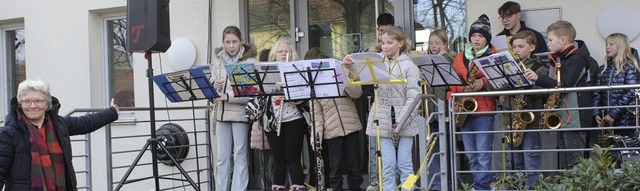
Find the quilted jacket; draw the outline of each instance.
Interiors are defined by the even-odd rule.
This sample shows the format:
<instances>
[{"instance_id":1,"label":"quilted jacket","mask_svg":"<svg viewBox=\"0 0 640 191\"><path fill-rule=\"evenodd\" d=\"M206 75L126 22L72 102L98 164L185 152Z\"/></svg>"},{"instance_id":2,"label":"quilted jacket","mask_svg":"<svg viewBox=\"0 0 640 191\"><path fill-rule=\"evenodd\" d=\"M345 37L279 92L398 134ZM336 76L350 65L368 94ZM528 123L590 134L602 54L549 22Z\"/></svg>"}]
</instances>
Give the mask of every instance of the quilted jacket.
<instances>
[{"instance_id":1,"label":"quilted jacket","mask_svg":"<svg viewBox=\"0 0 640 191\"><path fill-rule=\"evenodd\" d=\"M355 105L352 99L345 97L340 98L326 99L318 99L314 100L314 105L312 106L315 123L316 132L319 133L319 137L323 137L323 139L330 139L347 135L362 129L362 125L358 116ZM362 93L362 89L359 86L345 87L345 90L351 98L358 98Z\"/></svg>"},{"instance_id":2,"label":"quilted jacket","mask_svg":"<svg viewBox=\"0 0 640 191\"><path fill-rule=\"evenodd\" d=\"M607 67L605 71L604 66L599 67L600 74L596 81L596 86L624 85L637 84L638 80L638 71L630 64L625 65L622 72L618 73L611 59L609 59L607 63ZM600 91L594 92L593 97L593 103L595 107L602 106L624 106L632 104L634 100L634 89L616 89L618 90ZM609 114L615 119L614 126L628 126L635 125L635 120L633 115L629 112L627 108L612 108L605 110L605 114ZM593 112L594 116L602 116L601 109L595 109Z\"/></svg>"}]
</instances>

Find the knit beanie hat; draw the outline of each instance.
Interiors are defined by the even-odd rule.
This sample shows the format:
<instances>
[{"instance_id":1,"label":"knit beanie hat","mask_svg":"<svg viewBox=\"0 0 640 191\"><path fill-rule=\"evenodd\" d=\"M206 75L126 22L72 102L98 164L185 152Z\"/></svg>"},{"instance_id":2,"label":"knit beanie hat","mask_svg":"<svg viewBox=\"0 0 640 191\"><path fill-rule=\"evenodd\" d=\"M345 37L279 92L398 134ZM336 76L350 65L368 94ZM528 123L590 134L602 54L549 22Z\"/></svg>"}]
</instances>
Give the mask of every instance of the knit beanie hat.
<instances>
[{"instance_id":1,"label":"knit beanie hat","mask_svg":"<svg viewBox=\"0 0 640 191\"><path fill-rule=\"evenodd\" d=\"M491 29L489 19L487 15L486 14L482 14L475 22L473 22L470 28L469 35L469 39L471 39L472 34L476 33L480 33L481 34L486 38L488 43L491 42L491 37L492 39L491 33Z\"/></svg>"}]
</instances>

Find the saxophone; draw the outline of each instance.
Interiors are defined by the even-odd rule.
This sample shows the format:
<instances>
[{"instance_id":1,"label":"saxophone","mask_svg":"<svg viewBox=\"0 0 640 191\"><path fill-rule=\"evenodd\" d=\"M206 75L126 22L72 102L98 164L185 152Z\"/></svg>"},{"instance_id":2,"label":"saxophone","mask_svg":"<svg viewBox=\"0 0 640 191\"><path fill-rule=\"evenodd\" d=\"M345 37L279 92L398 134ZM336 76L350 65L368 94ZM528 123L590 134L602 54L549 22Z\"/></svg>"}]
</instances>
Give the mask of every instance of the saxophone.
<instances>
[{"instance_id":1,"label":"saxophone","mask_svg":"<svg viewBox=\"0 0 640 191\"><path fill-rule=\"evenodd\" d=\"M562 123L562 119L557 112L549 111L541 112L541 116L540 125L552 129L559 129ZM560 99L560 92L554 92L548 97L547 101L544 105L544 109L554 109L558 107ZM557 83L556 88L561 88L561 63L559 57L556 64L556 69Z\"/></svg>"},{"instance_id":2,"label":"saxophone","mask_svg":"<svg viewBox=\"0 0 640 191\"><path fill-rule=\"evenodd\" d=\"M457 112L472 112L476 111L478 105L476 100L472 97L463 97L459 98L455 104L455 108ZM472 64L472 67L468 74L468 77L466 81L466 84L463 89L463 93L472 92L472 87L476 79L476 74L479 68L474 64ZM462 127L467 116L468 115L456 115L455 119L455 123L456 127ZM476 57L476 53L474 49L472 49L473 59L469 62L473 62Z\"/></svg>"},{"instance_id":3,"label":"saxophone","mask_svg":"<svg viewBox=\"0 0 640 191\"><path fill-rule=\"evenodd\" d=\"M605 129L601 130L601 134L598 137L600 144L601 147L608 147L612 145L612 143L610 139L608 138L614 135L614 131L610 129L608 130L603 130ZM601 120L603 120L604 122L605 114L605 109L601 110ZM604 123L603 125L599 125L599 127L605 127ZM613 124L609 124L609 127L613 126L611 125Z\"/></svg>"},{"instance_id":4,"label":"saxophone","mask_svg":"<svg viewBox=\"0 0 640 191\"><path fill-rule=\"evenodd\" d=\"M524 130L527 124L532 123L535 119L535 115L531 112L518 112L516 113L512 113L512 121L511 130ZM521 145L523 140L523 132L512 132L510 136L505 136L506 143L517 147ZM520 110L527 109L526 97L523 93L515 96L514 101L514 105L513 110ZM515 58L520 64L524 71L527 69L520 58L516 54Z\"/></svg>"}]
</instances>

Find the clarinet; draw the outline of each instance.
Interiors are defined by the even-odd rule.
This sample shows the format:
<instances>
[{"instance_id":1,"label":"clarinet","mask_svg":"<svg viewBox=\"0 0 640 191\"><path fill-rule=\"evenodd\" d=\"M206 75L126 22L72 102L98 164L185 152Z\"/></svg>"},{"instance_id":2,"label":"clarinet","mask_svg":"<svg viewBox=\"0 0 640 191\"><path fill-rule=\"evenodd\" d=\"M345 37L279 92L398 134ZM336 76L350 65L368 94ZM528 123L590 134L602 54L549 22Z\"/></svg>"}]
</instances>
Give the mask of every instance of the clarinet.
<instances>
[{"instance_id":1,"label":"clarinet","mask_svg":"<svg viewBox=\"0 0 640 191\"><path fill-rule=\"evenodd\" d=\"M324 190L324 167L322 155L321 150L320 148L321 144L319 133L316 132L314 136L315 136L315 140L314 144L316 149L315 148L316 160L317 180L317 190L321 191Z\"/></svg>"},{"instance_id":2,"label":"clarinet","mask_svg":"<svg viewBox=\"0 0 640 191\"><path fill-rule=\"evenodd\" d=\"M395 133L395 129L397 128L396 118L395 109L392 105L391 108L391 118L392 138L394 146L397 150L399 142L399 137L398 133Z\"/></svg>"}]
</instances>

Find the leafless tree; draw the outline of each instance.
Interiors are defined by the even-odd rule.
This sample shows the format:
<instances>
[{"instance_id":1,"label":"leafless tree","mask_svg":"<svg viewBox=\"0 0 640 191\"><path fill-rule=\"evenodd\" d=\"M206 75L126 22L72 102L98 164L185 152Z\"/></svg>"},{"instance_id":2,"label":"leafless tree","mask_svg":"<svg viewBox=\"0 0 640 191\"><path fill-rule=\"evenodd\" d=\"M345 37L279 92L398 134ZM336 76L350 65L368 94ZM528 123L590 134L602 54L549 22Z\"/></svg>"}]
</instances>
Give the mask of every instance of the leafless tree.
<instances>
[{"instance_id":1,"label":"leafless tree","mask_svg":"<svg viewBox=\"0 0 640 191\"><path fill-rule=\"evenodd\" d=\"M464 37L465 25L465 9L466 9L464 0L425 0L417 2L415 16L415 22L421 25L425 28L432 28L430 29L442 28L447 30L449 41L454 42L456 38ZM449 46L454 46L451 42ZM458 48L453 47L455 51Z\"/></svg>"},{"instance_id":2,"label":"leafless tree","mask_svg":"<svg viewBox=\"0 0 640 191\"><path fill-rule=\"evenodd\" d=\"M110 21L111 26L113 29L113 34L111 34L113 38L113 62L114 66L129 66L130 68L131 62L131 58L132 54L127 51L127 38L126 40L127 34L127 23L126 19L116 19Z\"/></svg>"}]
</instances>

